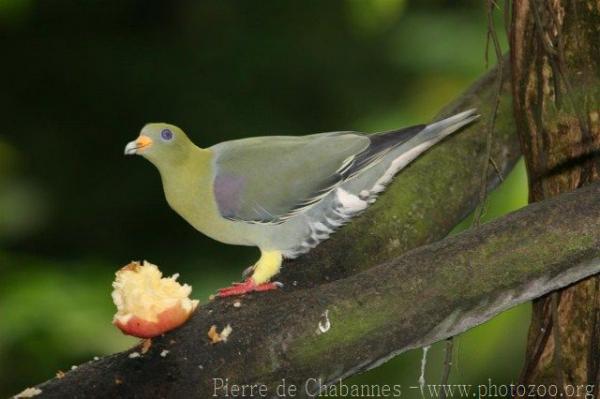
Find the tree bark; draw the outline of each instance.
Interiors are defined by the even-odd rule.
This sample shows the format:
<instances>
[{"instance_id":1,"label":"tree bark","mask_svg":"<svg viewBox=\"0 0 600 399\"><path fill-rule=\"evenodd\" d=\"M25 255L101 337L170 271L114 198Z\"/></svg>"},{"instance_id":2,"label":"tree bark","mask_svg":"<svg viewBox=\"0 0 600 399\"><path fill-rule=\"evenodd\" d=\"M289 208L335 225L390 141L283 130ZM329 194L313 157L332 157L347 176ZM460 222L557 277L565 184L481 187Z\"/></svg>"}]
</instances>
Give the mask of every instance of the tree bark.
<instances>
[{"instance_id":1,"label":"tree bark","mask_svg":"<svg viewBox=\"0 0 600 399\"><path fill-rule=\"evenodd\" d=\"M180 328L155 339L147 353L141 354L141 347L81 365L61 378L51 380L38 386L42 398L206 398L227 395L223 385L265 385L266 397L275 397L281 384L297 386L297 397L306 397L343 378L374 367L406 350L427 345L458 334L483 322L506 309L600 272L600 182L591 186L528 207L478 228L408 252L404 256L338 281L310 288L251 295L236 299L216 300L198 309L190 321ZM206 334L213 324L220 330L229 324L233 329L227 341L213 345Z\"/></svg>"},{"instance_id":2,"label":"tree bark","mask_svg":"<svg viewBox=\"0 0 600 399\"><path fill-rule=\"evenodd\" d=\"M600 175L600 3L596 0L559 0L549 1L513 0L513 13L510 39L513 100L515 118L529 177L530 202L535 202L564 193L598 180ZM535 301L527 348L526 359L521 378L524 383L549 384L595 384L597 389L600 384L600 278L596 276L553 295Z\"/></svg>"}]
</instances>

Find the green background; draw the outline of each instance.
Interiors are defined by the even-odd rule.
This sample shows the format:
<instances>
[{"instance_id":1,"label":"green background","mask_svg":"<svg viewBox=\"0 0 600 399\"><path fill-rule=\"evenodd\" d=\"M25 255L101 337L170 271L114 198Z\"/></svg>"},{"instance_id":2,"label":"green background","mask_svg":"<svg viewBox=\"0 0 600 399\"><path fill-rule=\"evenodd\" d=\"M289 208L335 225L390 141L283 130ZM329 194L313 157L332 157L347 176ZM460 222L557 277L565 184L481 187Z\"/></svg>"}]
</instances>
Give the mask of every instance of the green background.
<instances>
[{"instance_id":1,"label":"green background","mask_svg":"<svg viewBox=\"0 0 600 399\"><path fill-rule=\"evenodd\" d=\"M114 309L110 295L115 270L133 259L146 259L159 265L165 274L180 273L182 281L193 284L195 296L205 302L209 294L233 280L258 256L256 249L224 246L199 234L167 207L156 170L143 159L122 156L125 143L135 138L144 122L167 121L182 126L200 147L228 139L267 134L299 134L336 130L379 131L429 121L437 111L485 71L486 18L484 2L426 0L280 1L102 1L0 0L0 46L2 50L0 103L0 397L13 394L75 364L133 346L137 340L124 336L110 323ZM522 363L530 308L526 304L456 338L451 383L507 383L516 380ZM421 349L401 355L375 370L350 379L346 383L403 384L403 397L421 397L420 392L407 387L418 385L421 363ZM525 169L521 162L501 188L490 197L485 221L527 204ZM427 360L427 383L440 383L444 343L434 345ZM506 43L498 10L498 31ZM456 230L468 228L471 223L465 220ZM480 165L473 163L473 173L480 173Z\"/></svg>"}]
</instances>

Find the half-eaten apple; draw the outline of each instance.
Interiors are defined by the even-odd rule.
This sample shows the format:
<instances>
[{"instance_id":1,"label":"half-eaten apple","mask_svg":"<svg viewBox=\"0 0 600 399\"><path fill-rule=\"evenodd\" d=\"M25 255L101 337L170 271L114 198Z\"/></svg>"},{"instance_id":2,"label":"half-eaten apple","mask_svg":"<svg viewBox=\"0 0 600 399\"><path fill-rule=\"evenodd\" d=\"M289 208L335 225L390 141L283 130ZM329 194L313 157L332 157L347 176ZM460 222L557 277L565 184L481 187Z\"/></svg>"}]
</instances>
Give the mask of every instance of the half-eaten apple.
<instances>
[{"instance_id":1,"label":"half-eaten apple","mask_svg":"<svg viewBox=\"0 0 600 399\"><path fill-rule=\"evenodd\" d=\"M112 298L118 310L112 321L123 333L142 338L152 338L174 329L186 322L200 302L189 298L192 290L190 285L177 283L178 274L168 277L164 277L156 265L144 261L143 264L132 262L118 271L113 286Z\"/></svg>"}]
</instances>

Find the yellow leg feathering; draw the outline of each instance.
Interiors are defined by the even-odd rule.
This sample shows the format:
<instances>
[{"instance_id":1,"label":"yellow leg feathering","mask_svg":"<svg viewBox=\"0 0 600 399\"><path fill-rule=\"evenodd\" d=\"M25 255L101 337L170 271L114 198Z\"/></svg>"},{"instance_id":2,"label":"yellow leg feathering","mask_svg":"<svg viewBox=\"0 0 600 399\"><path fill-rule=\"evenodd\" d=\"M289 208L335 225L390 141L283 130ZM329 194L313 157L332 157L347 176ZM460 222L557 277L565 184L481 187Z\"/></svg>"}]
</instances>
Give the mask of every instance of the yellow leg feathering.
<instances>
[{"instance_id":1,"label":"yellow leg feathering","mask_svg":"<svg viewBox=\"0 0 600 399\"><path fill-rule=\"evenodd\" d=\"M256 263L252 277L254 281L257 285L268 282L274 276L279 273L283 258L281 252L277 251L261 251L261 256L257 263Z\"/></svg>"}]
</instances>

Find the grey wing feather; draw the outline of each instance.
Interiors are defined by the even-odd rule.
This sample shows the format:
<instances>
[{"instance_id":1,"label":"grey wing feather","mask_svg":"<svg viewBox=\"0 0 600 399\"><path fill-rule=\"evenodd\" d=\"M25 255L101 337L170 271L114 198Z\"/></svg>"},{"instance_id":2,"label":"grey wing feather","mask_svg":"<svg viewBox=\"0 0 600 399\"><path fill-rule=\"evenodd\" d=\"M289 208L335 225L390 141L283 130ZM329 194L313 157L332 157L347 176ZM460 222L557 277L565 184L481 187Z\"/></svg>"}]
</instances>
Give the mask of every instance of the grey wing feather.
<instances>
[{"instance_id":1,"label":"grey wing feather","mask_svg":"<svg viewBox=\"0 0 600 399\"><path fill-rule=\"evenodd\" d=\"M415 126L399 130L367 136L359 133L349 132L337 132L298 137L288 136L261 137L221 143L211 149L216 153L214 189L215 196L221 215L227 219L256 223L280 223L318 202L342 183L380 161L387 152L418 134L425 126Z\"/></svg>"},{"instance_id":2,"label":"grey wing feather","mask_svg":"<svg viewBox=\"0 0 600 399\"><path fill-rule=\"evenodd\" d=\"M347 158L354 156L368 147L369 140L364 136L348 132L334 132L300 137L290 136L259 137L221 143L211 148L215 155L214 195L220 212L223 217L234 220L259 223L280 223L300 208L312 205L339 181L338 170Z\"/></svg>"}]
</instances>

